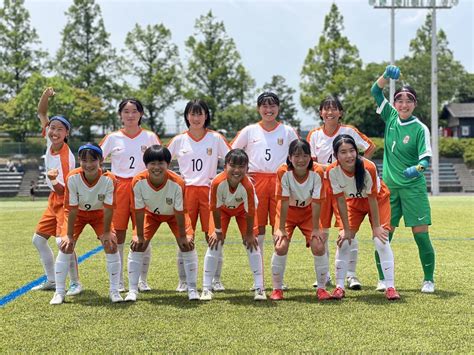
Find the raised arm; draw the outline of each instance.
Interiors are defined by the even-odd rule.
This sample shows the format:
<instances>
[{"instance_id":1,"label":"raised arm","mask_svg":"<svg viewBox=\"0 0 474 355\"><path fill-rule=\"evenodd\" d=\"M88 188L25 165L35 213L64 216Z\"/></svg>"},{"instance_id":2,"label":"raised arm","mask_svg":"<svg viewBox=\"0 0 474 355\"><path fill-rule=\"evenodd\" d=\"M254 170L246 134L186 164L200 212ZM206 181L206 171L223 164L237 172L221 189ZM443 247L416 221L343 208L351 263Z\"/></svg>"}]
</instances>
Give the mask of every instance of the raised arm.
<instances>
[{"instance_id":1,"label":"raised arm","mask_svg":"<svg viewBox=\"0 0 474 355\"><path fill-rule=\"evenodd\" d=\"M51 87L47 87L44 91L40 99L38 106L38 116L41 122L42 127L43 129L48 125L49 121L48 114L47 116L48 108L48 102L49 98L55 95L54 89Z\"/></svg>"},{"instance_id":2,"label":"raised arm","mask_svg":"<svg viewBox=\"0 0 474 355\"><path fill-rule=\"evenodd\" d=\"M400 76L400 69L396 66L388 65L385 70L382 76L381 75L373 85L371 89L372 96L374 97L376 101L378 106L380 106L385 98L382 91L385 86L389 83L389 79L397 80Z\"/></svg>"}]
</instances>

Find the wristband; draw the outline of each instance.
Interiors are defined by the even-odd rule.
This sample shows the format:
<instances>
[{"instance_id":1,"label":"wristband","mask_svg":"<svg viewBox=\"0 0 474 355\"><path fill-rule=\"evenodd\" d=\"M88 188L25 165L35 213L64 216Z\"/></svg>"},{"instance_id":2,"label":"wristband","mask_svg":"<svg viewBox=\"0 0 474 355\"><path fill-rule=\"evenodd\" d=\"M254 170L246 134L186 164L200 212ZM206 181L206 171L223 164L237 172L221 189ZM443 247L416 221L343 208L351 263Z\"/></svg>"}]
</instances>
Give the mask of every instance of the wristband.
<instances>
[{"instance_id":1,"label":"wristband","mask_svg":"<svg viewBox=\"0 0 474 355\"><path fill-rule=\"evenodd\" d=\"M220 228L215 228L215 232L218 233L222 233L222 229Z\"/></svg>"},{"instance_id":2,"label":"wristband","mask_svg":"<svg viewBox=\"0 0 474 355\"><path fill-rule=\"evenodd\" d=\"M55 179L53 180L51 180L51 184L54 186L58 184L59 182Z\"/></svg>"}]
</instances>

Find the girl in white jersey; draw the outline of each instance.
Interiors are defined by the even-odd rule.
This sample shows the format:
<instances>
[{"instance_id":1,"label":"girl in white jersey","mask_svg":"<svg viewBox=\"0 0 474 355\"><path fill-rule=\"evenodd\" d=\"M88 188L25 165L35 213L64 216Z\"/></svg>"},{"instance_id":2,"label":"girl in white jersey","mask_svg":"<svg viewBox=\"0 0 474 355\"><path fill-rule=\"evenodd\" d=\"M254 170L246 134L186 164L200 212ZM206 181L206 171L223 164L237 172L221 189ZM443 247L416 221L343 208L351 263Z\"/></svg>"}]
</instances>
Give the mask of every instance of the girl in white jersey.
<instances>
[{"instance_id":1,"label":"girl in white jersey","mask_svg":"<svg viewBox=\"0 0 474 355\"><path fill-rule=\"evenodd\" d=\"M45 170L47 174L47 178L46 182L51 190L48 200L48 206L41 218L37 226L35 234L33 236L33 243L39 252L41 261L43 265L47 279L45 282L33 288L33 290L54 290L56 286L54 272L54 256L52 251L48 244L48 240L51 235L55 236L58 246L61 241L60 234L64 216L63 204L64 202L64 180L70 170L75 169L75 159L67 144L67 138L70 132L71 126L68 120L62 116L54 116L48 119L48 100L55 95L54 89L50 86L42 94L38 107L38 116L41 122L44 136L47 142L47 147L45 155ZM70 285L67 295L78 295L82 290L82 286L79 281L76 255L74 252L69 265Z\"/></svg>"},{"instance_id":2,"label":"girl in white jersey","mask_svg":"<svg viewBox=\"0 0 474 355\"><path fill-rule=\"evenodd\" d=\"M264 244L265 228L269 221L273 231L275 223L276 207L275 189L276 187L276 172L281 164L285 163L287 156L290 143L299 137L292 127L282 124L276 120L278 116L280 101L277 95L271 92L264 92L257 98L257 108L262 120L255 124L249 125L240 131L231 143L232 148L240 148L245 150L249 157L249 173L254 183L259 203L258 213L259 230L258 241L263 261L263 248Z\"/></svg>"},{"instance_id":3,"label":"girl in white jersey","mask_svg":"<svg viewBox=\"0 0 474 355\"><path fill-rule=\"evenodd\" d=\"M144 111L142 103L138 99L128 98L121 101L118 111L124 128L109 134L99 143L104 153L104 159L111 155L111 170L117 180L117 201L120 201L114 213L114 218L113 222L117 237L118 248L121 262L120 283L119 292L125 291L123 277L123 255L126 233L130 217L132 220L132 225L135 226L134 217L130 209L130 203L131 183L134 176L145 169L142 157L145 150L152 145L160 143L158 136L154 133L150 131L142 129L140 126ZM147 278L148 270L151 258L151 244L144 254L142 273L140 276L139 291L147 291L151 290L147 283Z\"/></svg>"},{"instance_id":4,"label":"girl in white jersey","mask_svg":"<svg viewBox=\"0 0 474 355\"><path fill-rule=\"evenodd\" d=\"M328 96L320 103L319 110L319 115L323 122L323 125L310 131L306 139L310 144L312 157L316 161L325 169L333 162L333 149L332 145L335 138L341 134L347 134L354 138L357 146L363 152L366 158L370 159L375 149L375 145L372 141L353 126L342 124L341 122L344 111L341 103L337 97ZM336 225L340 224L337 212L336 200L329 194L329 184L325 180L326 199L322 202L321 219L322 227L328 232L331 225L332 215L335 214L336 218ZM361 284L356 275L356 269L358 253L358 240L355 238L351 245L350 259L347 282L349 288L357 290L361 289ZM329 253L328 246L325 250ZM328 282L330 279L328 272ZM317 281L314 285L316 287Z\"/></svg>"},{"instance_id":5,"label":"girl in white jersey","mask_svg":"<svg viewBox=\"0 0 474 355\"><path fill-rule=\"evenodd\" d=\"M186 186L185 193L185 203L191 220L192 228L196 230L197 219L200 217L201 228L207 240L209 234L213 232L213 226L209 224L210 217L209 200L210 183L216 175L218 159L224 157L230 149L226 140L221 134L208 129L211 119L208 105L203 100L197 99L188 102L184 112L184 119L188 130L174 137L167 146L173 158L177 159L181 176L185 181ZM179 279L178 292L183 292L187 291L182 253L178 247L177 256L177 262ZM221 253L212 287L213 291L221 291L225 289L220 279L223 261L223 257Z\"/></svg>"}]
</instances>

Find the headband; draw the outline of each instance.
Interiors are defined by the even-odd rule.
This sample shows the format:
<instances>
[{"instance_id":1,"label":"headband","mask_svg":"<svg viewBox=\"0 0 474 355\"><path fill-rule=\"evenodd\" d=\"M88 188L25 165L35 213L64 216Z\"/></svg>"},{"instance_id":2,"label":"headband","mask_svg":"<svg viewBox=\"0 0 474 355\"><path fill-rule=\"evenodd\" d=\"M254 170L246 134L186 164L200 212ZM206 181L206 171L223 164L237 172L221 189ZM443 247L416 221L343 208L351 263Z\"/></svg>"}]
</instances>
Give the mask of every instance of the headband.
<instances>
[{"instance_id":1,"label":"headband","mask_svg":"<svg viewBox=\"0 0 474 355\"><path fill-rule=\"evenodd\" d=\"M413 101L417 102L417 100L415 96L409 91L407 89L403 89L395 95L394 100L396 100L400 95L404 93L408 95L407 96L411 97L412 100L413 98Z\"/></svg>"},{"instance_id":2,"label":"headband","mask_svg":"<svg viewBox=\"0 0 474 355\"><path fill-rule=\"evenodd\" d=\"M91 144L84 144L86 145L82 145L78 150L78 154L80 154L82 150L87 149L93 150L93 151L97 152L100 156L102 159L103 153L101 148Z\"/></svg>"},{"instance_id":3,"label":"headband","mask_svg":"<svg viewBox=\"0 0 474 355\"><path fill-rule=\"evenodd\" d=\"M70 123L65 117L61 116L54 116L49 119L49 122L51 122L55 120L60 122L64 124L69 131L71 129L71 125Z\"/></svg>"}]
</instances>

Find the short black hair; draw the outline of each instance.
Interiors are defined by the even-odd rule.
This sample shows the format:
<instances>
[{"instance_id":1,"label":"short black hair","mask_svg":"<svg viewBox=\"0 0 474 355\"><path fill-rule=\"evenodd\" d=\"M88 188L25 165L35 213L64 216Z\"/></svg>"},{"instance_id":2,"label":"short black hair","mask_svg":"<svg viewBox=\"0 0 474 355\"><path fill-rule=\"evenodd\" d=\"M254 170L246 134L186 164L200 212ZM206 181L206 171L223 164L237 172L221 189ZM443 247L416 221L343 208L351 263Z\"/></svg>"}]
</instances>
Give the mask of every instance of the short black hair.
<instances>
[{"instance_id":1,"label":"short black hair","mask_svg":"<svg viewBox=\"0 0 474 355\"><path fill-rule=\"evenodd\" d=\"M144 109L143 105L140 100L133 98L124 98L119 104L118 113L121 114L126 104L131 103L135 105L137 109L141 114L141 116L138 122L139 127L140 126L142 118L144 114Z\"/></svg>"},{"instance_id":2,"label":"short black hair","mask_svg":"<svg viewBox=\"0 0 474 355\"><path fill-rule=\"evenodd\" d=\"M286 161L287 165L290 170L294 168L289 158L296 153L300 151L311 156L311 150L310 145L306 140L299 138L294 140L290 143L289 148L288 156ZM312 170L313 166L313 161L311 158L307 168L308 170Z\"/></svg>"},{"instance_id":3,"label":"short black hair","mask_svg":"<svg viewBox=\"0 0 474 355\"><path fill-rule=\"evenodd\" d=\"M230 150L226 155L225 158L225 165L229 164L242 165L248 165L249 163L249 159L247 153L242 149L238 148Z\"/></svg>"},{"instance_id":4,"label":"short black hair","mask_svg":"<svg viewBox=\"0 0 474 355\"><path fill-rule=\"evenodd\" d=\"M319 111L323 111L321 110L331 108L336 108L340 111L344 111L343 107L339 99L335 96L330 95L321 101L319 108Z\"/></svg>"},{"instance_id":5,"label":"short black hair","mask_svg":"<svg viewBox=\"0 0 474 355\"><path fill-rule=\"evenodd\" d=\"M151 162L156 161L166 161L169 165L171 161L171 154L169 150L165 147L160 145L152 145L146 149L143 155L143 161L145 165L146 165Z\"/></svg>"},{"instance_id":6,"label":"short black hair","mask_svg":"<svg viewBox=\"0 0 474 355\"><path fill-rule=\"evenodd\" d=\"M198 113L196 114L204 113L206 117L205 124L204 122L204 127L206 128L210 125L211 119L209 108L207 104L204 100L200 99L194 99L190 101L186 105L185 109L184 114L185 123L189 129L190 123L189 125L188 114L191 113Z\"/></svg>"},{"instance_id":7,"label":"short black hair","mask_svg":"<svg viewBox=\"0 0 474 355\"><path fill-rule=\"evenodd\" d=\"M274 104L278 106L280 106L280 101L278 97L275 93L268 91L266 91L259 95L257 99L257 106L259 107L265 104L269 104L270 105Z\"/></svg>"},{"instance_id":8,"label":"short black hair","mask_svg":"<svg viewBox=\"0 0 474 355\"><path fill-rule=\"evenodd\" d=\"M394 98L395 98L401 93L406 93L411 96L413 96L415 102L417 102L417 94L415 90L410 86L409 85L405 85L400 88L396 90L394 94Z\"/></svg>"},{"instance_id":9,"label":"short black hair","mask_svg":"<svg viewBox=\"0 0 474 355\"><path fill-rule=\"evenodd\" d=\"M103 155L98 152L103 150L101 148L98 144L94 143L87 143L87 144L80 147L78 155L81 160L86 158L88 155L91 156L93 160L101 160L103 159ZM97 148L99 149L87 148L87 146L93 146Z\"/></svg>"}]
</instances>

